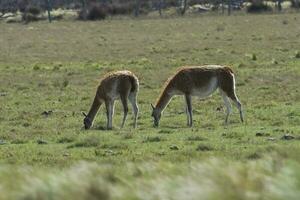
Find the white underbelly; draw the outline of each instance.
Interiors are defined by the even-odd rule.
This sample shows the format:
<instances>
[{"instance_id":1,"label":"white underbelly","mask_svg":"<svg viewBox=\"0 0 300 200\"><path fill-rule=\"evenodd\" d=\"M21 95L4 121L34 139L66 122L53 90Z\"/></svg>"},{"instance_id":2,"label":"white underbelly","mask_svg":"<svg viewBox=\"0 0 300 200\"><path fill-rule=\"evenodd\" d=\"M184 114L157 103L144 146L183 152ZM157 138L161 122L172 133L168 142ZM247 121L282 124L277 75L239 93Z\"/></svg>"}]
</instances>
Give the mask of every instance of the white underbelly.
<instances>
[{"instance_id":1,"label":"white underbelly","mask_svg":"<svg viewBox=\"0 0 300 200\"><path fill-rule=\"evenodd\" d=\"M191 94L193 96L197 96L201 98L204 98L209 96L217 89L218 85L217 77L215 77L211 79L207 84L202 87L192 89Z\"/></svg>"}]
</instances>

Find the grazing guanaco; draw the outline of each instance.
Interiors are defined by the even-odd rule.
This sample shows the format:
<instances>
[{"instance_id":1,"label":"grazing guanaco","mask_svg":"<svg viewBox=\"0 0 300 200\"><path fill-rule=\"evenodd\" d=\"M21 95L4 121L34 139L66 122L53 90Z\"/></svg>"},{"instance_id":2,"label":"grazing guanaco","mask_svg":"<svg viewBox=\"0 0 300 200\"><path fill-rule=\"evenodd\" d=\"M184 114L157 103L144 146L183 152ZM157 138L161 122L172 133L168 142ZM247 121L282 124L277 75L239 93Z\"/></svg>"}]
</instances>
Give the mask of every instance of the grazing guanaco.
<instances>
[{"instance_id":1,"label":"grazing guanaco","mask_svg":"<svg viewBox=\"0 0 300 200\"><path fill-rule=\"evenodd\" d=\"M231 112L231 106L229 98L232 100L239 111L241 121L244 121L243 117L242 106L236 95L235 90L235 77L232 69L226 66L214 65L206 65L204 66L197 66L183 67L177 71L175 75L169 78L165 84L164 88L159 97L154 107L151 103L153 111L152 112L152 116L154 119L154 126L158 127L161 116L161 114L168 104L174 95L184 95L186 103L187 125L191 127L193 125L191 96L197 96L203 98L210 96L218 87L226 108L226 113L225 122L227 125L229 115Z\"/></svg>"},{"instance_id":2,"label":"grazing guanaco","mask_svg":"<svg viewBox=\"0 0 300 200\"><path fill-rule=\"evenodd\" d=\"M134 127L138 126L137 125L137 117L138 113L137 96L139 88L139 82L137 77L130 71L125 70L123 71L118 71L106 74L98 86L96 94L93 103L87 115L83 111L84 119L84 125L85 129L89 129L92 125L94 119L102 103L105 103L106 108L107 122L107 129L112 129L112 119L114 112L114 104L115 100L120 99L122 103L124 110L124 114L122 122L121 127L123 127L125 123L128 111L128 99L132 105L133 109L134 117Z\"/></svg>"}]
</instances>

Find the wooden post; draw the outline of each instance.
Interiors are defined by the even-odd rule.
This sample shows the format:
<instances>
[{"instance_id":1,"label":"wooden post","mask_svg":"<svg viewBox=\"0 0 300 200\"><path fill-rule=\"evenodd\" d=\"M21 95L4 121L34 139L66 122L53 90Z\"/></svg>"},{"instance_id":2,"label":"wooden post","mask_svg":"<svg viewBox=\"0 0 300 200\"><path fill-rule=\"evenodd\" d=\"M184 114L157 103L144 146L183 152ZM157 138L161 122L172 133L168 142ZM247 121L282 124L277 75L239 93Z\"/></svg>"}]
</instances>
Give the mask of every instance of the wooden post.
<instances>
[{"instance_id":1,"label":"wooden post","mask_svg":"<svg viewBox=\"0 0 300 200\"><path fill-rule=\"evenodd\" d=\"M135 13L135 17L138 17L139 16L140 4L140 0L136 0L136 4Z\"/></svg>"},{"instance_id":2,"label":"wooden post","mask_svg":"<svg viewBox=\"0 0 300 200\"><path fill-rule=\"evenodd\" d=\"M187 0L182 0L183 5L182 6L181 15L184 15L186 11L187 5Z\"/></svg>"},{"instance_id":3,"label":"wooden post","mask_svg":"<svg viewBox=\"0 0 300 200\"><path fill-rule=\"evenodd\" d=\"M162 16L162 0L159 0L159 15Z\"/></svg>"},{"instance_id":4,"label":"wooden post","mask_svg":"<svg viewBox=\"0 0 300 200\"><path fill-rule=\"evenodd\" d=\"M81 0L82 6L84 9L86 6L86 1L85 0Z\"/></svg>"},{"instance_id":5,"label":"wooden post","mask_svg":"<svg viewBox=\"0 0 300 200\"><path fill-rule=\"evenodd\" d=\"M224 4L224 0L222 0L222 14L224 14L225 10Z\"/></svg>"},{"instance_id":6,"label":"wooden post","mask_svg":"<svg viewBox=\"0 0 300 200\"><path fill-rule=\"evenodd\" d=\"M231 5L232 7L231 3L232 5L232 0L228 0L228 15L231 15Z\"/></svg>"},{"instance_id":7,"label":"wooden post","mask_svg":"<svg viewBox=\"0 0 300 200\"><path fill-rule=\"evenodd\" d=\"M282 9L282 4L281 6L282 0L278 0L277 3L279 13Z\"/></svg>"},{"instance_id":8,"label":"wooden post","mask_svg":"<svg viewBox=\"0 0 300 200\"><path fill-rule=\"evenodd\" d=\"M51 6L51 2L50 1L52 0L45 0L47 1L47 5L48 19L50 24L52 21L51 13L52 7Z\"/></svg>"}]
</instances>

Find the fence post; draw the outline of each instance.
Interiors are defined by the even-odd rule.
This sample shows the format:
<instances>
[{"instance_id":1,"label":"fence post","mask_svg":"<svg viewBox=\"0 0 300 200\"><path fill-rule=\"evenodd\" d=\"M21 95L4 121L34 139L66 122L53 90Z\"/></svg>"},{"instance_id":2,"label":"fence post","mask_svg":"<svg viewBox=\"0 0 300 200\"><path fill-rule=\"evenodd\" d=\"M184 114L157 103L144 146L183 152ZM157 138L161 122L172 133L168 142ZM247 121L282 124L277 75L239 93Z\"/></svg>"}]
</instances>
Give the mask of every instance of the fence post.
<instances>
[{"instance_id":1,"label":"fence post","mask_svg":"<svg viewBox=\"0 0 300 200\"><path fill-rule=\"evenodd\" d=\"M181 5L181 15L184 15L186 11L187 7L187 0L182 0Z\"/></svg>"},{"instance_id":2,"label":"fence post","mask_svg":"<svg viewBox=\"0 0 300 200\"><path fill-rule=\"evenodd\" d=\"M162 0L159 0L159 15L162 16Z\"/></svg>"},{"instance_id":3,"label":"fence post","mask_svg":"<svg viewBox=\"0 0 300 200\"><path fill-rule=\"evenodd\" d=\"M282 4L281 6L282 0L279 0L277 1L278 11L282 11Z\"/></svg>"},{"instance_id":4,"label":"fence post","mask_svg":"<svg viewBox=\"0 0 300 200\"><path fill-rule=\"evenodd\" d=\"M82 6L84 9L86 6L86 4L85 0L81 0Z\"/></svg>"},{"instance_id":5,"label":"fence post","mask_svg":"<svg viewBox=\"0 0 300 200\"><path fill-rule=\"evenodd\" d=\"M224 14L225 10L224 4L224 0L222 0L222 14Z\"/></svg>"},{"instance_id":6,"label":"fence post","mask_svg":"<svg viewBox=\"0 0 300 200\"><path fill-rule=\"evenodd\" d=\"M51 4L51 0L46 0L47 2L47 6L48 18L50 24L52 21L51 12L52 8Z\"/></svg>"},{"instance_id":7,"label":"fence post","mask_svg":"<svg viewBox=\"0 0 300 200\"><path fill-rule=\"evenodd\" d=\"M136 4L135 13L135 17L138 17L139 16L140 4L140 0L136 0Z\"/></svg>"},{"instance_id":8,"label":"fence post","mask_svg":"<svg viewBox=\"0 0 300 200\"><path fill-rule=\"evenodd\" d=\"M231 15L232 5L232 0L228 0L228 15Z\"/></svg>"}]
</instances>

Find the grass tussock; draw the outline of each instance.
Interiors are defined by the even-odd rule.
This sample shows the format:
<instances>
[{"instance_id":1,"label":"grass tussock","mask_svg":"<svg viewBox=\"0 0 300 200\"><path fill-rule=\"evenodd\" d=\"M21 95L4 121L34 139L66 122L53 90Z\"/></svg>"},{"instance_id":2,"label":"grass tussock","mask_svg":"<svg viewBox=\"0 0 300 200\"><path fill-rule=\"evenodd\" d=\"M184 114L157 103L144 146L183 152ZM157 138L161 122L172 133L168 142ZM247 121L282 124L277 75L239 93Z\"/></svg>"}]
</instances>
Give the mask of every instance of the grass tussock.
<instances>
[{"instance_id":1,"label":"grass tussock","mask_svg":"<svg viewBox=\"0 0 300 200\"><path fill-rule=\"evenodd\" d=\"M204 141L208 139L201 136L190 136L186 139L189 141Z\"/></svg>"},{"instance_id":2,"label":"grass tussock","mask_svg":"<svg viewBox=\"0 0 300 200\"><path fill-rule=\"evenodd\" d=\"M209 145L205 144L199 144L196 149L196 151L212 151L215 149Z\"/></svg>"},{"instance_id":3,"label":"grass tussock","mask_svg":"<svg viewBox=\"0 0 300 200\"><path fill-rule=\"evenodd\" d=\"M162 138L158 136L147 136L143 141L143 143L154 142L158 142L162 141Z\"/></svg>"},{"instance_id":4,"label":"grass tussock","mask_svg":"<svg viewBox=\"0 0 300 200\"><path fill-rule=\"evenodd\" d=\"M17 138L13 140L12 139L11 144L24 144L28 142L27 140L21 138Z\"/></svg>"},{"instance_id":5,"label":"grass tussock","mask_svg":"<svg viewBox=\"0 0 300 200\"><path fill-rule=\"evenodd\" d=\"M98 137L94 136L88 136L83 139L68 146L67 148L73 148L88 147L96 147L100 145L100 139Z\"/></svg>"},{"instance_id":6,"label":"grass tussock","mask_svg":"<svg viewBox=\"0 0 300 200\"><path fill-rule=\"evenodd\" d=\"M287 199L296 199L299 194L299 186L300 174L293 164L286 165L278 161L269 159L257 162L237 163L229 163L218 160L211 160L205 164L196 164L191 167L191 171L186 175L173 177L162 177L147 186L148 187L152 188L152 193L148 199L154 199L157 197L160 199L228 199ZM141 199L145 193L145 192L139 190Z\"/></svg>"},{"instance_id":7,"label":"grass tussock","mask_svg":"<svg viewBox=\"0 0 300 200\"><path fill-rule=\"evenodd\" d=\"M74 137L70 137L64 136L60 138L57 140L57 143L70 143L74 141L75 140Z\"/></svg>"},{"instance_id":8,"label":"grass tussock","mask_svg":"<svg viewBox=\"0 0 300 200\"><path fill-rule=\"evenodd\" d=\"M93 200L100 199L106 200L110 199L110 192L106 182L105 177L102 172L103 177L99 175L101 168L98 168L96 164L82 164L74 166L67 171L59 173L50 173L45 175L37 176L33 178L27 177L25 181L29 183L21 186L20 187L21 192L15 194L20 199L43 200L58 199L56 200L71 199L78 200L89 199Z\"/></svg>"},{"instance_id":9,"label":"grass tussock","mask_svg":"<svg viewBox=\"0 0 300 200\"><path fill-rule=\"evenodd\" d=\"M118 170L113 167L94 163L81 163L59 172L55 171L44 173L30 169L18 171L14 179L10 179L0 183L2 189L2 197L21 199L42 200L55 199L59 200L64 199L72 199L76 200L91 199L159 199L222 199L226 200L239 199L290 199L295 200L299 197L300 183L299 163L280 159L276 156L272 158L265 158L257 161L237 162L227 161L216 159L211 159L201 163L195 162L179 170L180 166L169 163L160 163L126 164L126 172L120 175L120 170ZM0 178L8 178L14 172L8 168L2 167ZM135 168L143 172L136 176L132 176ZM158 175L162 171L169 171L163 175ZM15 183L14 187L9 187L12 182Z\"/></svg>"}]
</instances>

